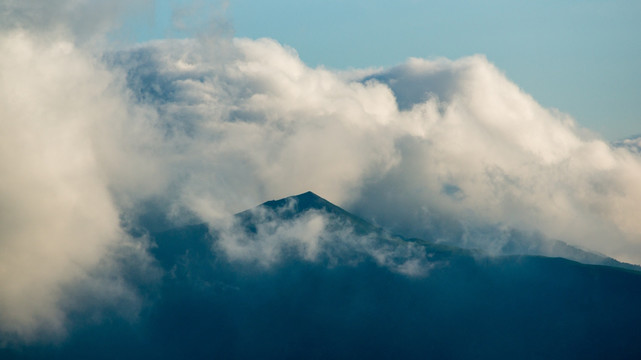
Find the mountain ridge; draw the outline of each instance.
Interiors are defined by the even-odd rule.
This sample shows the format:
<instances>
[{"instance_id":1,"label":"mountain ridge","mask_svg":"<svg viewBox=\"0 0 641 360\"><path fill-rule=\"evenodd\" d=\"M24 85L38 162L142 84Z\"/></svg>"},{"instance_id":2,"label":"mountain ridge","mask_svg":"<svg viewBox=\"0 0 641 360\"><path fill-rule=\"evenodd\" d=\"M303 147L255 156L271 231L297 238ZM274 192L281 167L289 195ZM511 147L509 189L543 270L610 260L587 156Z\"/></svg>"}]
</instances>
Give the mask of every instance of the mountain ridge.
<instances>
[{"instance_id":1,"label":"mountain ridge","mask_svg":"<svg viewBox=\"0 0 641 360\"><path fill-rule=\"evenodd\" d=\"M504 246L514 246L514 251L496 255L489 255L483 249L471 248L466 248L447 242L436 242L419 238L408 238L400 234L391 234L382 227L374 225L368 221L334 204L311 191L279 199L271 200L262 203L255 208L246 210L235 215L245 221L252 218L251 214L258 208L266 208L272 210L282 210L278 213L284 219L289 219L298 214L311 210L325 211L330 214L346 218L358 234L363 235L369 233L386 234L391 237L408 241L417 242L421 244L444 248L450 251L470 251L478 255L493 256L532 256L555 257L563 258L580 263L590 265L610 266L635 271L641 271L641 266L622 262L608 256L575 247L559 240L545 240L539 237L532 237L524 241L531 241L538 248L546 247L551 248L550 253L528 253L524 251L519 252L519 248L524 249L528 248L527 244L508 243Z\"/></svg>"},{"instance_id":2,"label":"mountain ridge","mask_svg":"<svg viewBox=\"0 0 641 360\"><path fill-rule=\"evenodd\" d=\"M162 280L148 293L143 309L135 321L127 321L114 314L102 313L103 322L87 321L70 329L69 338L60 344L0 350L1 359L131 359L146 358L167 359L184 358L197 359L224 358L261 359L304 358L396 358L413 359L436 358L461 359L534 358L561 359L641 358L641 336L637 330L641 317L641 273L616 267L582 264L568 259L537 256L491 256L421 240L407 241L382 232L337 232L338 240L324 244L338 247L347 255L330 261L297 253L289 241L278 263L263 264L229 257L220 247L223 235L203 223L150 234L155 246L149 250L163 273ZM241 236L252 224L257 231L254 238L240 238L239 246L264 242L273 245L277 238L259 229L299 229L295 225L326 213L344 214L342 209L310 192L295 197L266 202L248 212L240 212L232 236ZM404 256L425 261L427 272L418 276L394 270L395 261ZM324 217L328 221L350 223L337 215ZM374 224L362 230L375 230ZM380 261L386 257L393 262Z\"/></svg>"}]
</instances>

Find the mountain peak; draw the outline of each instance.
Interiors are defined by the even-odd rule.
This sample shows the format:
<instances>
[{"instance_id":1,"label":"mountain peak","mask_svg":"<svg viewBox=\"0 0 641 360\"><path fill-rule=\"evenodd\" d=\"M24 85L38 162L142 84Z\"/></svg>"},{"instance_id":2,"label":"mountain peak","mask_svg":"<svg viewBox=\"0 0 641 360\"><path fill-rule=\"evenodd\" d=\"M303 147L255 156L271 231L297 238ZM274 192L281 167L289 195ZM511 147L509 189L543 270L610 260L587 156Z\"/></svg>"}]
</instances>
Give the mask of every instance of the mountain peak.
<instances>
[{"instance_id":1,"label":"mountain peak","mask_svg":"<svg viewBox=\"0 0 641 360\"><path fill-rule=\"evenodd\" d=\"M322 199L324 200L323 198L311 191L307 191L307 192L297 195L291 196L291 198L303 199L304 198Z\"/></svg>"},{"instance_id":2,"label":"mountain peak","mask_svg":"<svg viewBox=\"0 0 641 360\"><path fill-rule=\"evenodd\" d=\"M291 206L291 211L296 213L303 212L313 209L318 210L324 210L330 212L336 212L336 209L343 211L342 209L321 197L311 191L306 192L301 194L288 197L277 200L268 201L260 205L259 207L265 207L273 210L286 208Z\"/></svg>"},{"instance_id":3,"label":"mountain peak","mask_svg":"<svg viewBox=\"0 0 641 360\"><path fill-rule=\"evenodd\" d=\"M332 203L311 191L292 196L276 200L272 200L265 202L253 209L247 210L237 214L238 218L246 225L259 221L255 214L255 209L266 209L282 220L286 220L296 218L310 211L319 211L335 217L353 226L355 232L359 234L378 233L382 232L382 230L359 217L351 213Z\"/></svg>"},{"instance_id":4,"label":"mountain peak","mask_svg":"<svg viewBox=\"0 0 641 360\"><path fill-rule=\"evenodd\" d=\"M319 196L313 192L311 191L307 191L307 192L297 195L291 196L293 197L297 197L308 196L321 197Z\"/></svg>"}]
</instances>

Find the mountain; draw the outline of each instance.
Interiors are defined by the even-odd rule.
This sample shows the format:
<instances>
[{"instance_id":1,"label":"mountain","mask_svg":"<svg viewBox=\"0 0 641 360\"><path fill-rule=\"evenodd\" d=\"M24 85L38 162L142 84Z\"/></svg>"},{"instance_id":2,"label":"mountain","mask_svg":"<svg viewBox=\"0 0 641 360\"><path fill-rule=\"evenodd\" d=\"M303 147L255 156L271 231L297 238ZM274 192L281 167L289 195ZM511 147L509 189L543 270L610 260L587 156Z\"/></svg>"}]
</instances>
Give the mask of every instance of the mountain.
<instances>
[{"instance_id":1,"label":"mountain","mask_svg":"<svg viewBox=\"0 0 641 360\"><path fill-rule=\"evenodd\" d=\"M311 210L323 211L327 214L338 217L347 222L356 229L356 231L363 234L370 233L377 233L382 230L374 226L361 218L350 213L324 199L310 191L302 194L278 200L268 201L258 206L259 209L265 209L274 213L278 213L279 220L290 220L303 214ZM256 209L251 209L242 212L236 215L244 223L250 226L257 222Z\"/></svg>"},{"instance_id":2,"label":"mountain","mask_svg":"<svg viewBox=\"0 0 641 360\"><path fill-rule=\"evenodd\" d=\"M495 243L493 255L530 255L550 257L560 257L586 264L614 266L637 271L641 271L641 266L621 262L605 255L581 249L559 240L549 240L538 234L529 234L513 229L507 231L503 230L499 232L489 226L484 232L485 237L496 236L502 238ZM321 210L344 219L349 219L350 224L359 234L375 233L381 235L386 233L383 229L375 226L363 219L346 211L311 192L307 192L302 194L278 200L272 200L260 205L259 208L265 208L273 210L280 209L289 209L285 212L281 211L279 216L281 220L286 220L312 209ZM464 248L473 251L483 251L482 242L468 241L467 245L456 241L444 242L439 242L442 248L456 249L460 251ZM247 219L248 223L257 222L253 216L256 210L248 210L236 215L243 219ZM426 246L437 247L435 242L422 239L409 239L397 234L395 238L404 240L417 241ZM287 203L293 203L293 208L287 208Z\"/></svg>"},{"instance_id":3,"label":"mountain","mask_svg":"<svg viewBox=\"0 0 641 360\"><path fill-rule=\"evenodd\" d=\"M641 334L637 331L641 318L641 272L607 266L587 265L565 259L536 256L508 256L488 257L479 252L393 235L311 193L268 202L236 215L234 224L226 229L213 229L202 223L151 234L156 245L151 252L165 273L159 288L146 290L147 305L135 322L107 316L99 323L87 321L76 325L64 343L0 350L1 359L128 359L141 358L170 359L182 358L299 359L353 358L452 359L542 358L551 359L641 359Z\"/></svg>"}]
</instances>

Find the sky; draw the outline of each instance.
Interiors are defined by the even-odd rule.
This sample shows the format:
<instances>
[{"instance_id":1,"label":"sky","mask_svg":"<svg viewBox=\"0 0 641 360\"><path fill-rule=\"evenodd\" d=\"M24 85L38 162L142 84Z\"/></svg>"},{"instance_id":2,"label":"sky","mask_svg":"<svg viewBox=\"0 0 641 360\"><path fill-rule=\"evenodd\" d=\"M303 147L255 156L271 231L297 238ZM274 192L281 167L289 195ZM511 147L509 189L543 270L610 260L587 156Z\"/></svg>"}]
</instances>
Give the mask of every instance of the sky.
<instances>
[{"instance_id":1,"label":"sky","mask_svg":"<svg viewBox=\"0 0 641 360\"><path fill-rule=\"evenodd\" d=\"M76 0L0 1L0 290L0 333L24 342L65 337L73 311L100 312L111 307L134 319L142 305L136 290L142 282L155 282L159 275L148 250L153 244L145 217L157 217L171 227L202 221L215 228L233 229L233 214L269 200L311 191L392 231L437 241L481 247L491 253L513 237L555 240L641 265L641 138L614 143L610 140L638 133L633 118L638 115L638 45L633 21L639 5L610 2L539 2L523 9L512 5L482 7L478 1L453 10L450 3L398 2L377 8L357 2L333 6L304 2L250 8L248 3ZM298 240L305 258L316 259L314 245L322 242L324 221L312 218L284 234L308 233L306 237L288 236L286 246ZM224 245L235 258L268 257L270 252L242 246L232 237ZM267 243L278 255L280 232L267 232Z\"/></svg>"},{"instance_id":2,"label":"sky","mask_svg":"<svg viewBox=\"0 0 641 360\"><path fill-rule=\"evenodd\" d=\"M227 27L235 36L254 38L269 37L294 48L306 64L337 69L390 66L403 62L409 57L432 58L444 57L453 59L482 53L512 80L546 107L553 107L571 115L583 126L595 131L608 140L617 140L641 133L641 104L638 100L641 90L641 70L638 65L641 55L640 24L641 3L633 0L616 0L509 1L505 0L427 1L407 0L375 2L361 0L341 1L294 1L290 0L262 1L233 0L223 3L158 0L143 26L137 27L132 36L138 41L169 36L184 36L203 28L185 26L179 31L171 21L186 15L192 23L206 24L212 17L202 17L203 13L211 12L217 21L224 19ZM197 9L197 17L184 9Z\"/></svg>"}]
</instances>

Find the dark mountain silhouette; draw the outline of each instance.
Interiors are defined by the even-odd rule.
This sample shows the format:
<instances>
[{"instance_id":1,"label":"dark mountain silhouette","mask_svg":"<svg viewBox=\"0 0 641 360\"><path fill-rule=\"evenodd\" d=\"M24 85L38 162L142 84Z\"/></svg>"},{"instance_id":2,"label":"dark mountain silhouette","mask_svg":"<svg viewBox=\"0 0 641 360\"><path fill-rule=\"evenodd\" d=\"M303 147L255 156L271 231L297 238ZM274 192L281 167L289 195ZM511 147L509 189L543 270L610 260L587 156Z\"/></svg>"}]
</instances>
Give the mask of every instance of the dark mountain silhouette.
<instances>
[{"instance_id":1,"label":"dark mountain silhouette","mask_svg":"<svg viewBox=\"0 0 641 360\"><path fill-rule=\"evenodd\" d=\"M409 276L392 271L371 258L363 258L359 263L331 264L290 256L268 268L249 262L232 262L215 247L219 234L205 225L193 225L152 234L157 247L151 250L165 274L159 288L147 294L149 304L136 321L130 322L114 317L106 317L101 323L79 322L64 343L53 346L34 346L0 351L1 359L124 359L143 358L166 359L186 358L299 359L353 358L450 359L544 358L549 359L641 359L641 335L638 331L641 315L641 273L616 267L588 265L564 259L535 256L513 256L487 257L478 252L390 235L383 230L311 193L306 193L290 198L267 202L255 209L237 214L240 232L256 233L261 221L293 222L311 212L328 215L328 226L352 226L354 235L402 246L409 241L427 254L426 259L437 264L424 276Z\"/></svg>"},{"instance_id":2,"label":"dark mountain silhouette","mask_svg":"<svg viewBox=\"0 0 641 360\"><path fill-rule=\"evenodd\" d=\"M311 210L321 211L327 214L335 216L348 223L359 234L378 233L382 233L382 229L373 225L357 216L350 213L324 199L310 191L299 195L277 200L268 201L257 207L269 210L278 216L279 220L290 220L303 214ZM236 215L245 226L251 226L257 221L255 209L250 209Z\"/></svg>"}]
</instances>

